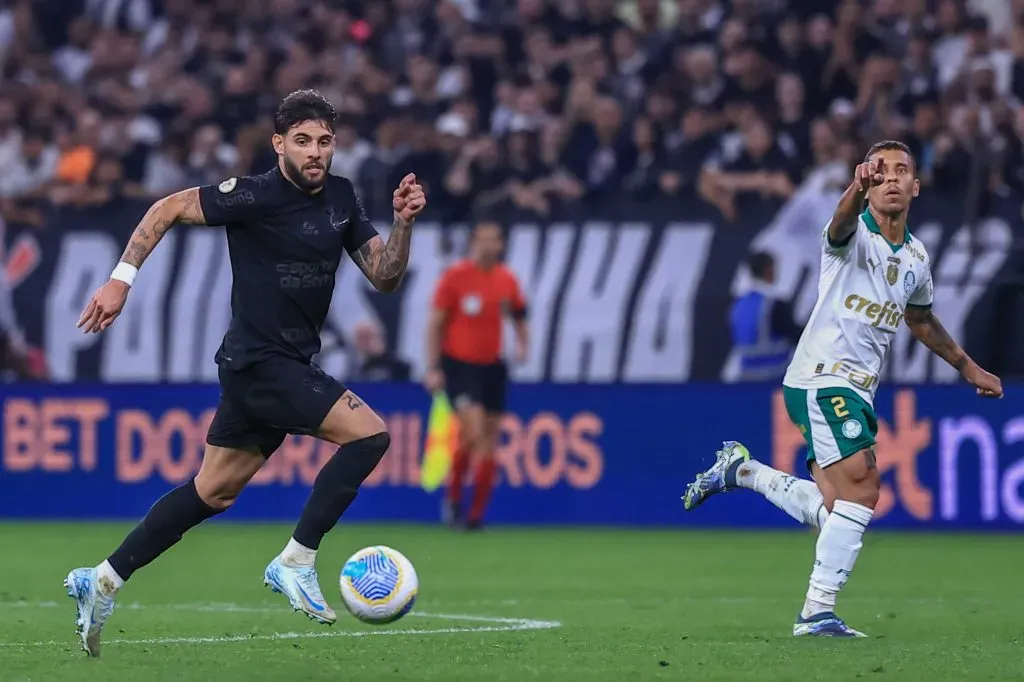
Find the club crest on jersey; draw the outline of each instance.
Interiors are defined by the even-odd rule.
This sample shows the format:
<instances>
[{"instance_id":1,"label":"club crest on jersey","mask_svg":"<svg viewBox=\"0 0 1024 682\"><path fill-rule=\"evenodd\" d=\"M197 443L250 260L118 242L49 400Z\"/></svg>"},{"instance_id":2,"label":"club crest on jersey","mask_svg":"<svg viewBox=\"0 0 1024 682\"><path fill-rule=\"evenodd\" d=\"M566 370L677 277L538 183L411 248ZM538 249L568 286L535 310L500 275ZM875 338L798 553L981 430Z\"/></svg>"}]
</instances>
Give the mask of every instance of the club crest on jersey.
<instances>
[{"instance_id":1,"label":"club crest on jersey","mask_svg":"<svg viewBox=\"0 0 1024 682\"><path fill-rule=\"evenodd\" d=\"M849 419L842 424L842 434L848 439L854 439L861 435L862 431L862 425L856 419Z\"/></svg>"},{"instance_id":2,"label":"club crest on jersey","mask_svg":"<svg viewBox=\"0 0 1024 682\"><path fill-rule=\"evenodd\" d=\"M461 302L461 308L466 315L474 316L480 314L482 307L482 301L481 297L475 294L471 294L464 297Z\"/></svg>"},{"instance_id":3,"label":"club crest on jersey","mask_svg":"<svg viewBox=\"0 0 1024 682\"><path fill-rule=\"evenodd\" d=\"M904 285L905 293L909 296L912 294L915 288L916 281L916 277L912 271L908 271L904 278Z\"/></svg>"},{"instance_id":4,"label":"club crest on jersey","mask_svg":"<svg viewBox=\"0 0 1024 682\"><path fill-rule=\"evenodd\" d=\"M218 186L218 190L222 193L226 194L234 190L237 184L237 177L232 177L221 182Z\"/></svg>"},{"instance_id":5,"label":"club crest on jersey","mask_svg":"<svg viewBox=\"0 0 1024 682\"><path fill-rule=\"evenodd\" d=\"M886 280L891 286L896 284L898 278L899 268L897 264L893 263L889 263L886 270Z\"/></svg>"}]
</instances>

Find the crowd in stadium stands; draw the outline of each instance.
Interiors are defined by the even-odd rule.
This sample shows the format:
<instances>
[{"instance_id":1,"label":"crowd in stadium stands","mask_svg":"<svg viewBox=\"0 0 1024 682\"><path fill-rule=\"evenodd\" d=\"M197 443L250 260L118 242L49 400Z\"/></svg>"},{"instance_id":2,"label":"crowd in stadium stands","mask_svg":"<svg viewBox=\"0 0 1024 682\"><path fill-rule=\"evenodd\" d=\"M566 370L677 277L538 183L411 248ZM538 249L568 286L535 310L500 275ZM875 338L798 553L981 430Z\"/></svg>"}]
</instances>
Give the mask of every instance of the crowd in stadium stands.
<instances>
[{"instance_id":1,"label":"crowd in stadium stands","mask_svg":"<svg viewBox=\"0 0 1024 682\"><path fill-rule=\"evenodd\" d=\"M400 175L414 170L428 190L432 211L451 220L506 203L544 215L560 202L699 196L730 216L741 201L789 197L814 167L858 157L877 138L898 138L911 144L923 182L944 191L983 177L987 192L1024 191L1024 0L229 0L0 0L0 206L7 221L42 224L45 205L97 206L124 196L154 198L183 187L266 170L276 161L269 144L274 106L291 90L315 86L332 100L342 115L332 173L355 179L368 206L386 206Z\"/></svg>"}]
</instances>

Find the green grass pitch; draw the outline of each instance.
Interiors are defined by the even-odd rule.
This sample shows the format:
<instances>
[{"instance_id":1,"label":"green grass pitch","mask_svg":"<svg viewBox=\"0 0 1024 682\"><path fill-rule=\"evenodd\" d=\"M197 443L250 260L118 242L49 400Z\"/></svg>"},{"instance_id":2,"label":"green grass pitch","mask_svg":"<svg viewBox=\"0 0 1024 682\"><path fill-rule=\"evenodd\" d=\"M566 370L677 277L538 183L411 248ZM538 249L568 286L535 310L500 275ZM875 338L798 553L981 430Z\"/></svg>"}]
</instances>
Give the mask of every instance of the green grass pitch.
<instances>
[{"instance_id":1,"label":"green grass pitch","mask_svg":"<svg viewBox=\"0 0 1024 682\"><path fill-rule=\"evenodd\" d=\"M68 569L100 561L129 528L120 524L0 524L0 541L5 550L0 586L0 681L117 681L405 680L471 681L511 680L697 680L704 681L897 680L915 682L1024 679L1024 542L1009 536L869 534L850 583L840 598L840 615L872 637L866 640L794 639L790 634L793 618L800 607L813 556L814 536L808 533L763 533L573 529L495 529L469 536L427 526L339 525L326 540L318 562L323 589L342 614L333 629L311 623L262 585L262 569L288 538L290 526L215 524L195 530L159 561L138 573L125 589L107 629L102 658L86 659L73 632L73 606L60 584ZM379 628L362 625L343 611L335 580L345 558L359 547L377 543L390 545L409 555L420 575L420 598L413 613L397 623Z\"/></svg>"}]
</instances>

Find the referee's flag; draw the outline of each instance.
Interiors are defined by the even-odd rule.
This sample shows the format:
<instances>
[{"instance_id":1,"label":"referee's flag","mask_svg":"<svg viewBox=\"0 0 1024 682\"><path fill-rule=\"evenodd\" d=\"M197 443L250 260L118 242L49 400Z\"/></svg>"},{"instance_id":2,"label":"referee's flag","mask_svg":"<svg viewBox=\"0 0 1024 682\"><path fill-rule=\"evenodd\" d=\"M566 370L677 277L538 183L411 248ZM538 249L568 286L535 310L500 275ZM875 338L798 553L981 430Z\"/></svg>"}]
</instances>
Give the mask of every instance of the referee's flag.
<instances>
[{"instance_id":1,"label":"referee's flag","mask_svg":"<svg viewBox=\"0 0 1024 682\"><path fill-rule=\"evenodd\" d=\"M457 444L457 422L447 397L442 390L433 394L431 407L429 415L424 457L421 469L421 487L428 492L433 492L444 482L449 472Z\"/></svg>"}]
</instances>

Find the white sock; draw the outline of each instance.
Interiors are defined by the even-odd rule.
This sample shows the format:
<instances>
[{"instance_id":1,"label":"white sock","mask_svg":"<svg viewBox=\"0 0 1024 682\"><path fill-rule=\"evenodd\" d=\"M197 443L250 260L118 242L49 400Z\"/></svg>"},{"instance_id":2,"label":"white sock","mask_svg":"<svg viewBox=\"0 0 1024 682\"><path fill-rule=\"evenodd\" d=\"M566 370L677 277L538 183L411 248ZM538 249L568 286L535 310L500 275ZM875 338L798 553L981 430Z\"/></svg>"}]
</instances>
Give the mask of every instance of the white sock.
<instances>
[{"instance_id":1,"label":"white sock","mask_svg":"<svg viewBox=\"0 0 1024 682\"><path fill-rule=\"evenodd\" d=\"M281 554L281 559L286 565L295 566L314 566L317 550L308 548L291 538L290 539Z\"/></svg>"},{"instance_id":2,"label":"white sock","mask_svg":"<svg viewBox=\"0 0 1024 682\"><path fill-rule=\"evenodd\" d=\"M113 596L122 587L125 581L118 575L109 562L106 560L96 567L97 575L97 584L99 592L106 596Z\"/></svg>"},{"instance_id":3,"label":"white sock","mask_svg":"<svg viewBox=\"0 0 1024 682\"><path fill-rule=\"evenodd\" d=\"M862 545L862 537L873 515L873 510L860 504L836 499L832 512L822 528L817 541L815 563L811 575L806 600L801 615L808 618L818 613L834 610L837 594L845 585L851 573Z\"/></svg>"},{"instance_id":4,"label":"white sock","mask_svg":"<svg viewBox=\"0 0 1024 682\"><path fill-rule=\"evenodd\" d=\"M737 482L740 486L754 490L765 497L773 504L796 520L819 529L823 527L828 517L828 511L825 506L823 496L814 481L800 479L775 469L755 460L740 464L737 470Z\"/></svg>"}]
</instances>

